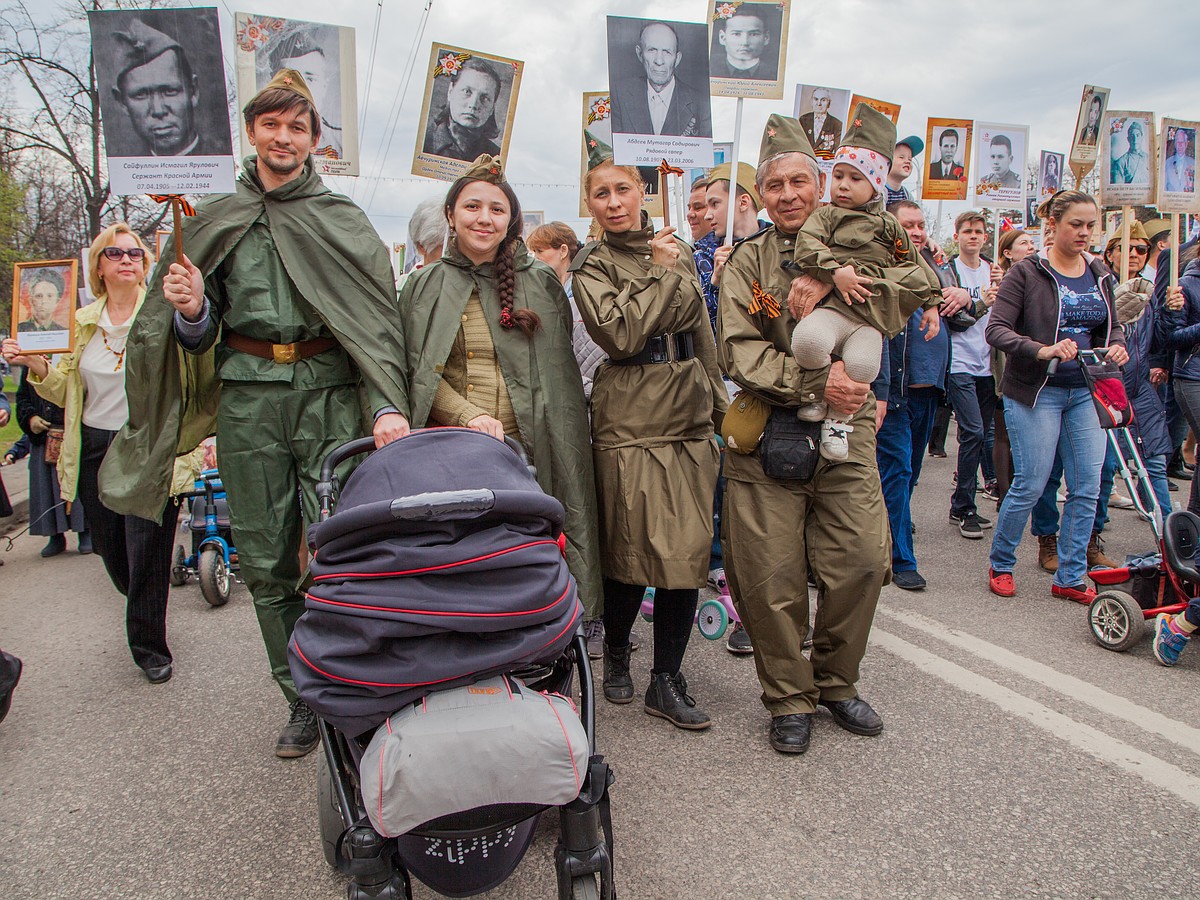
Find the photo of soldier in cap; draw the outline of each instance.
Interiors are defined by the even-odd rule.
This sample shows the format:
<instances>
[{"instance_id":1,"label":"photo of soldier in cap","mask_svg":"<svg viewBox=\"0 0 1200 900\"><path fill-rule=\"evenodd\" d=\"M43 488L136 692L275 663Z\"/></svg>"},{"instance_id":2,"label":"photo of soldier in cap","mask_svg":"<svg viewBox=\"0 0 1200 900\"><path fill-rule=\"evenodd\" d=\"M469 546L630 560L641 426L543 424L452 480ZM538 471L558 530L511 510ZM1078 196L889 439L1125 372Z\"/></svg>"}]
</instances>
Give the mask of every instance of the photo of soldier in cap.
<instances>
[{"instance_id":1,"label":"photo of soldier in cap","mask_svg":"<svg viewBox=\"0 0 1200 900\"><path fill-rule=\"evenodd\" d=\"M107 155L114 158L127 157L212 156L232 155L232 143L218 22L215 9L162 9L93 12L89 14Z\"/></svg>"}]
</instances>

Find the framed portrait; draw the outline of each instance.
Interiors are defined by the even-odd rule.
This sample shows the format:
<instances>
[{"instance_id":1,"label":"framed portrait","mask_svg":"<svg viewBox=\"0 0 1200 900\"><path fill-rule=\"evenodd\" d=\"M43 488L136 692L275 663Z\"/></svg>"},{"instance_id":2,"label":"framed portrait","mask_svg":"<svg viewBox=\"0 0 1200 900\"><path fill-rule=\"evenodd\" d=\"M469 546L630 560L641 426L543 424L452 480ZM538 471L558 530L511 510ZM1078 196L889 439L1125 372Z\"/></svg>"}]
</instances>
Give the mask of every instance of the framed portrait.
<instances>
[{"instance_id":1,"label":"framed portrait","mask_svg":"<svg viewBox=\"0 0 1200 900\"><path fill-rule=\"evenodd\" d=\"M74 348L74 329L77 294L78 261L74 259L16 263L14 267L11 331L22 351L49 354L71 352Z\"/></svg>"},{"instance_id":2,"label":"framed portrait","mask_svg":"<svg viewBox=\"0 0 1200 900\"><path fill-rule=\"evenodd\" d=\"M785 67L791 0L777 0L773 2L736 2L732 0L709 0L709 68L711 96L779 100L783 98L783 78Z\"/></svg>"},{"instance_id":3,"label":"framed portrait","mask_svg":"<svg viewBox=\"0 0 1200 900\"><path fill-rule=\"evenodd\" d=\"M608 57L614 161L619 165L657 166L662 160L681 168L713 166L713 151L707 28L706 24L610 16L607 20Z\"/></svg>"},{"instance_id":4,"label":"framed portrait","mask_svg":"<svg viewBox=\"0 0 1200 900\"><path fill-rule=\"evenodd\" d=\"M243 107L284 67L300 72L312 94L320 120L320 134L312 154L314 164L319 174L360 175L359 139L357 125L355 31L349 27L240 13L235 14L236 37L235 50L239 105Z\"/></svg>"},{"instance_id":5,"label":"framed portrait","mask_svg":"<svg viewBox=\"0 0 1200 900\"><path fill-rule=\"evenodd\" d=\"M1040 232L1042 227L1040 218L1037 213L1037 210L1040 205L1040 198L1034 194L1026 198L1025 217L1025 221L1024 230L1034 232Z\"/></svg>"},{"instance_id":6,"label":"framed portrait","mask_svg":"<svg viewBox=\"0 0 1200 900\"><path fill-rule=\"evenodd\" d=\"M927 122L926 145L926 165L922 187L922 199L967 201L974 127L973 120L945 118L929 118Z\"/></svg>"},{"instance_id":7,"label":"framed portrait","mask_svg":"<svg viewBox=\"0 0 1200 900\"><path fill-rule=\"evenodd\" d=\"M1158 188L1156 205L1160 213L1187 213L1200 211L1200 194L1197 190L1196 174L1197 154L1197 137L1200 132L1200 122L1165 118L1162 121L1158 154Z\"/></svg>"},{"instance_id":8,"label":"framed portrait","mask_svg":"<svg viewBox=\"0 0 1200 900\"><path fill-rule=\"evenodd\" d=\"M524 63L520 61L435 42L432 46L412 170L412 174L452 182L481 154L490 154L504 161L507 157Z\"/></svg>"},{"instance_id":9,"label":"framed portrait","mask_svg":"<svg viewBox=\"0 0 1200 900\"><path fill-rule=\"evenodd\" d=\"M1156 167L1154 114L1150 112L1108 110L1103 121L1099 163L1100 198L1102 206L1119 206L1152 205L1155 199L1154 180Z\"/></svg>"},{"instance_id":10,"label":"framed portrait","mask_svg":"<svg viewBox=\"0 0 1200 900\"><path fill-rule=\"evenodd\" d=\"M169 229L157 229L155 235L155 249L154 253L156 262L162 259L164 248L167 240L172 237L173 231Z\"/></svg>"},{"instance_id":11,"label":"framed portrait","mask_svg":"<svg viewBox=\"0 0 1200 900\"><path fill-rule=\"evenodd\" d=\"M612 149L612 105L610 91L584 92L581 123L580 144L582 152L580 174L580 217L590 218L591 214L587 206L584 190L584 179L588 170L589 151L599 147ZM643 197L643 207L651 217L662 217L662 203L659 191L659 178L656 166L638 166L639 171L646 186L646 192Z\"/></svg>"},{"instance_id":12,"label":"framed portrait","mask_svg":"<svg viewBox=\"0 0 1200 900\"><path fill-rule=\"evenodd\" d=\"M232 192L235 175L229 109L219 25L215 7L105 10L88 12L111 190L116 194L196 194Z\"/></svg>"},{"instance_id":13,"label":"framed portrait","mask_svg":"<svg viewBox=\"0 0 1200 900\"><path fill-rule=\"evenodd\" d=\"M831 160L844 132L846 120L849 114L851 94L849 90L817 85L797 85L794 116L799 121L819 160Z\"/></svg>"},{"instance_id":14,"label":"framed portrait","mask_svg":"<svg viewBox=\"0 0 1200 900\"><path fill-rule=\"evenodd\" d=\"M1104 115L1107 108L1110 89L1085 84L1075 128L1069 159L1070 165L1090 168L1097 162L1100 146Z\"/></svg>"},{"instance_id":15,"label":"framed portrait","mask_svg":"<svg viewBox=\"0 0 1200 900\"><path fill-rule=\"evenodd\" d=\"M893 124L897 124L899 117L901 108L900 104L868 97L857 94L853 94L849 103L849 109L853 109L860 103L864 103L878 112L891 118Z\"/></svg>"},{"instance_id":16,"label":"framed portrait","mask_svg":"<svg viewBox=\"0 0 1200 900\"><path fill-rule=\"evenodd\" d=\"M1037 194L1039 198L1046 199L1062 188L1062 176L1065 159L1065 154L1048 151L1041 151L1038 172L1038 187Z\"/></svg>"},{"instance_id":17,"label":"framed portrait","mask_svg":"<svg viewBox=\"0 0 1200 900\"><path fill-rule=\"evenodd\" d=\"M1029 131L1028 126L976 122L975 127L975 163L976 179L973 202L977 206L1023 211L1025 207L1025 175Z\"/></svg>"},{"instance_id":18,"label":"framed portrait","mask_svg":"<svg viewBox=\"0 0 1200 900\"><path fill-rule=\"evenodd\" d=\"M545 215L544 211L538 210L522 210L522 236L526 237L535 229L545 224Z\"/></svg>"}]
</instances>

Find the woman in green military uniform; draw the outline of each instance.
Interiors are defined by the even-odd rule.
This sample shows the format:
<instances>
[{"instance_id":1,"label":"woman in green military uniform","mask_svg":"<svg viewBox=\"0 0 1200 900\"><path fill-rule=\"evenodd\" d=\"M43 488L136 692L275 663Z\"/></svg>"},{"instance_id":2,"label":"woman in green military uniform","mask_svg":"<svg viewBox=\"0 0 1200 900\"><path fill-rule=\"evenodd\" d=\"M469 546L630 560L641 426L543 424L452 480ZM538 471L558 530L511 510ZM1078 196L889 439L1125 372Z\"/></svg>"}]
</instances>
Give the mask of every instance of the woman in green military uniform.
<instances>
[{"instance_id":1,"label":"woman in green military uniform","mask_svg":"<svg viewBox=\"0 0 1200 900\"><path fill-rule=\"evenodd\" d=\"M692 626L700 587L706 583L712 536L712 500L718 472L718 453L714 435L728 401L717 365L713 337L690 249L667 227L656 234L641 208L644 186L636 167L615 166L605 157L586 174L585 193L589 209L604 232L600 241L585 248L572 265L575 300L590 335L611 359L596 371L592 396L592 435L601 509L605 603L605 697L616 704L631 702L635 689L629 673L629 637L646 585L655 585L654 660L644 710L685 729L706 729L711 723L689 695L681 667Z\"/></svg>"},{"instance_id":2,"label":"woman in green military uniform","mask_svg":"<svg viewBox=\"0 0 1200 900\"><path fill-rule=\"evenodd\" d=\"M412 426L463 426L501 438L510 435L527 449L541 488L561 501L566 511L567 559L588 618L597 618L602 597L594 478L581 376L572 351L572 319L566 298L554 270L532 258L519 236L523 224L518 200L504 178L499 161L484 154L451 187L444 207L450 227L449 247L441 259L411 274L398 298L403 330L408 337L407 358Z\"/></svg>"}]
</instances>

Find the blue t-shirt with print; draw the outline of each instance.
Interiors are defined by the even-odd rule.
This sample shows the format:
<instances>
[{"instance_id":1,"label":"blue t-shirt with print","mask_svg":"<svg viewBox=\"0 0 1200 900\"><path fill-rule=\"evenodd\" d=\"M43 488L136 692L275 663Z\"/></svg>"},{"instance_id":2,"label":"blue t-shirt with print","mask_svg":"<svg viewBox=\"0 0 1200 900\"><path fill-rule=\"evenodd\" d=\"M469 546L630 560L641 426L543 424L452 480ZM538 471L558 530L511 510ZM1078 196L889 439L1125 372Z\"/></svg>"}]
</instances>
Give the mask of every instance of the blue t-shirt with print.
<instances>
[{"instance_id":1,"label":"blue t-shirt with print","mask_svg":"<svg viewBox=\"0 0 1200 900\"><path fill-rule=\"evenodd\" d=\"M1073 278L1054 272L1054 276L1058 286L1060 305L1060 314L1057 340L1073 339L1081 351L1092 348L1092 331L1106 323L1108 316L1108 306L1100 290L1096 277L1090 268L1085 268L1083 275ZM1052 386L1073 388L1086 386L1078 360L1060 361L1057 372L1048 379L1047 384Z\"/></svg>"}]
</instances>

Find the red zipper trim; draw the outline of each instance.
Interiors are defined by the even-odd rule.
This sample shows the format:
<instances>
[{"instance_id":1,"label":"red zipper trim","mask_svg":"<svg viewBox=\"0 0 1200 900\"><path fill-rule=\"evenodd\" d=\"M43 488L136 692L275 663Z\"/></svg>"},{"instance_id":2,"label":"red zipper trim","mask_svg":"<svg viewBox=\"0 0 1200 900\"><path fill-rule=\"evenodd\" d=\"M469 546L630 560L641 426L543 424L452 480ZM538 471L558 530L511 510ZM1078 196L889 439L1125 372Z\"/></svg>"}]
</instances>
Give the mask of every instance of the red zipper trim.
<instances>
[{"instance_id":1,"label":"red zipper trim","mask_svg":"<svg viewBox=\"0 0 1200 900\"><path fill-rule=\"evenodd\" d=\"M558 546L557 541L549 540L539 540L504 549L488 554L468 559L440 565L399 571L375 573L341 572L327 574L313 577L315 582L329 579L356 578L366 579L409 576L444 570L492 559L514 552L532 547L549 544Z\"/></svg>"},{"instance_id":2,"label":"red zipper trim","mask_svg":"<svg viewBox=\"0 0 1200 900\"><path fill-rule=\"evenodd\" d=\"M476 612L436 611L397 608L385 606L376 606L324 599L309 593L305 596L313 602L334 606L373 611L404 613L422 616L457 617L474 618L490 618L517 617L538 614L551 609L563 600L572 589L569 583L563 593L555 600L541 608L517 612L480 613Z\"/></svg>"}]
</instances>

